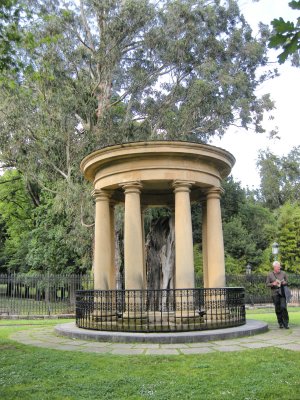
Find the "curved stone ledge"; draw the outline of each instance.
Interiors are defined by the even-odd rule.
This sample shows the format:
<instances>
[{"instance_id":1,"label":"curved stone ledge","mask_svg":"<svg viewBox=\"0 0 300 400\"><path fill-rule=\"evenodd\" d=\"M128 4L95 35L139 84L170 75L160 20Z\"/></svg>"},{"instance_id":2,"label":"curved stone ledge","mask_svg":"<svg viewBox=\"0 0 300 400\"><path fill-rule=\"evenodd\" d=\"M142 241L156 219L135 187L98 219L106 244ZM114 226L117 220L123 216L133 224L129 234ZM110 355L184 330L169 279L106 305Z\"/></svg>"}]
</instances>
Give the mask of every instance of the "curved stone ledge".
<instances>
[{"instance_id":1,"label":"curved stone ledge","mask_svg":"<svg viewBox=\"0 0 300 400\"><path fill-rule=\"evenodd\" d=\"M254 320L247 320L247 324L237 327L213 330L188 332L168 333L138 333L116 332L97 331L78 328L74 323L75 322L57 325L55 329L56 334L74 339L89 340L93 341L106 342L132 343L134 342L167 344L178 343L188 343L205 342L237 338L247 336L251 336L263 333L268 331L268 325L266 322Z\"/></svg>"}]
</instances>

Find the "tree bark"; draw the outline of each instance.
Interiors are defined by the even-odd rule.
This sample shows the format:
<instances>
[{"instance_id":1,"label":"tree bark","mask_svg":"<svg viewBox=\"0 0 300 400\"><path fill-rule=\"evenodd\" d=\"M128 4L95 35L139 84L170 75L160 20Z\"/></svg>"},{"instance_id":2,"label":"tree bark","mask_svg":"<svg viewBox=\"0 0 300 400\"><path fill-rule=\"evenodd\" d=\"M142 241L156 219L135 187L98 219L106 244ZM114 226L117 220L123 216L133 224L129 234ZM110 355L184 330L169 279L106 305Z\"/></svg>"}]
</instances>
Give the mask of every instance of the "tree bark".
<instances>
[{"instance_id":1,"label":"tree bark","mask_svg":"<svg viewBox=\"0 0 300 400\"><path fill-rule=\"evenodd\" d=\"M147 281L147 285L148 289L169 289L173 288L173 284L175 261L175 244L174 225L174 221L172 217L162 217L155 220L152 224L146 240L146 259Z\"/></svg>"}]
</instances>

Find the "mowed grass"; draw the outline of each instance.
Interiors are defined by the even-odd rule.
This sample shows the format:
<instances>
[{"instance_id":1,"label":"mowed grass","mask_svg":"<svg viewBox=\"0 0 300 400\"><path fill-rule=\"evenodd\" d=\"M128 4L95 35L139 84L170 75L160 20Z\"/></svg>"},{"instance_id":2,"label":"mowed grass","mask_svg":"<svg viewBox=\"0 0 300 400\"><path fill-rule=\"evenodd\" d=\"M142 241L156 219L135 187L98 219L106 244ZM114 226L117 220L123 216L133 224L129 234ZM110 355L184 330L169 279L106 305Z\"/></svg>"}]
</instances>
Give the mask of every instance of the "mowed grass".
<instances>
[{"instance_id":1,"label":"mowed grass","mask_svg":"<svg viewBox=\"0 0 300 400\"><path fill-rule=\"evenodd\" d=\"M236 352L181 356L116 356L52 350L22 345L9 339L10 334L21 329L35 329L29 324L47 326L63 322L63 320L11 321L1 320L0 325L0 400L29 399L39 400L100 399L192 399L225 400L229 399L244 400L271 400L275 399L300 400L300 381L299 377L300 353L271 347L263 349ZM275 315L270 311L248 310L247 318L268 320L275 323ZM300 310L290 310L291 326L300 325Z\"/></svg>"},{"instance_id":2,"label":"mowed grass","mask_svg":"<svg viewBox=\"0 0 300 400\"><path fill-rule=\"evenodd\" d=\"M274 311L274 307L269 308L255 309L246 310L247 319L253 319L265 321L268 323L273 324L271 323L277 324L277 321L276 316ZM293 326L300 326L300 307L290 306L288 306L288 309L291 328Z\"/></svg>"}]
</instances>

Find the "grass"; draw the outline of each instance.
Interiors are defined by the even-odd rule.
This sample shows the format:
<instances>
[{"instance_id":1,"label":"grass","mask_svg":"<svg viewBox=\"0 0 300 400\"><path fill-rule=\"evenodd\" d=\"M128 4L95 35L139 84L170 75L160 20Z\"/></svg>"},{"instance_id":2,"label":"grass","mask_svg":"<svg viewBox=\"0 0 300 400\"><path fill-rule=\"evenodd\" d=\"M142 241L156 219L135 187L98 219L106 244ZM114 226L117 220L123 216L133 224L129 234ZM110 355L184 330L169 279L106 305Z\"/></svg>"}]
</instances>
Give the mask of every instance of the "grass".
<instances>
[{"instance_id":1,"label":"grass","mask_svg":"<svg viewBox=\"0 0 300 400\"><path fill-rule=\"evenodd\" d=\"M247 318L250 319L262 320L267 322L270 323L277 323L277 321L274 310L274 306L270 308L256 309L251 309L246 311ZM290 323L292 326L296 325L300 326L300 307L289 306L288 309L290 321Z\"/></svg>"},{"instance_id":2,"label":"grass","mask_svg":"<svg viewBox=\"0 0 300 400\"><path fill-rule=\"evenodd\" d=\"M0 325L0 400L29 399L39 400L122 399L164 399L185 399L225 400L229 399L246 400L270 400L277 399L298 400L300 396L299 370L300 366L299 353L275 348L269 348L229 353L215 353L199 355L179 356L116 356L52 350L22 345L9 339L10 334L21 329L33 329L27 324L49 326L64 322L64 320L53 320L15 321L1 320ZM264 310L249 310L247 318L268 320L275 323L275 314ZM300 309L290 311L292 325L300 325Z\"/></svg>"},{"instance_id":3,"label":"grass","mask_svg":"<svg viewBox=\"0 0 300 400\"><path fill-rule=\"evenodd\" d=\"M29 314L30 315L46 315L50 312L53 316L53 314L65 313L65 314L74 312L74 307L70 304L68 300L62 301L51 302L47 302L44 300L39 301L34 299L18 298L0 298L0 309L6 312L7 310L12 314L21 314L25 316Z\"/></svg>"}]
</instances>

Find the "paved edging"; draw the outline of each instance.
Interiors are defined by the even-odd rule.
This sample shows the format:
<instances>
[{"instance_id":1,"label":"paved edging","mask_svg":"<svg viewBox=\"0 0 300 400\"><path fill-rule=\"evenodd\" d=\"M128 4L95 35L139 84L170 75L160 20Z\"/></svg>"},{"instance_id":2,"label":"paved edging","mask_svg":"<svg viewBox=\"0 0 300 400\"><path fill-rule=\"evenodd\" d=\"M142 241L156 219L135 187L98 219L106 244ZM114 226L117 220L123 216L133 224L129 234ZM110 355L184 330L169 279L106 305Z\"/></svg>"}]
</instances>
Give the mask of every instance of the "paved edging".
<instances>
[{"instance_id":1,"label":"paved edging","mask_svg":"<svg viewBox=\"0 0 300 400\"><path fill-rule=\"evenodd\" d=\"M224 340L216 340L208 342L167 344L149 343L119 343L90 341L58 336L55 333L53 328L34 328L30 330L19 331L11 335L11 339L23 344L45 348L68 351L76 351L101 354L122 355L163 355L202 354L214 352L226 352L239 351L272 347L296 351L300 351L300 327L293 327L289 330L278 329L277 325L274 324L269 326L269 332L253 336Z\"/></svg>"}]
</instances>

